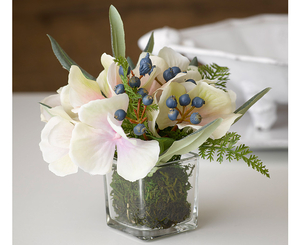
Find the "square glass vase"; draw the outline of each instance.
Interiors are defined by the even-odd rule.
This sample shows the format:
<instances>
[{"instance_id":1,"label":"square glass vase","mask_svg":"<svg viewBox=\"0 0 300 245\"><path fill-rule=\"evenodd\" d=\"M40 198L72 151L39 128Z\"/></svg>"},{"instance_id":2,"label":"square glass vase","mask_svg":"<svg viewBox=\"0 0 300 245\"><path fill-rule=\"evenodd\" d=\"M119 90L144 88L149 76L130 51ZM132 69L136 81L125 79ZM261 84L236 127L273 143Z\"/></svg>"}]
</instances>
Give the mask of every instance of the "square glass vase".
<instances>
[{"instance_id":1,"label":"square glass vase","mask_svg":"<svg viewBox=\"0 0 300 245\"><path fill-rule=\"evenodd\" d=\"M106 209L107 225L118 230L134 236L142 240L152 240L163 236L172 235L196 229L197 225L198 211L198 188L199 156L193 152L183 155L180 159L169 162L161 166L154 168L145 178L132 182L126 180L118 175L116 163L114 159L113 170L104 177Z\"/></svg>"}]
</instances>

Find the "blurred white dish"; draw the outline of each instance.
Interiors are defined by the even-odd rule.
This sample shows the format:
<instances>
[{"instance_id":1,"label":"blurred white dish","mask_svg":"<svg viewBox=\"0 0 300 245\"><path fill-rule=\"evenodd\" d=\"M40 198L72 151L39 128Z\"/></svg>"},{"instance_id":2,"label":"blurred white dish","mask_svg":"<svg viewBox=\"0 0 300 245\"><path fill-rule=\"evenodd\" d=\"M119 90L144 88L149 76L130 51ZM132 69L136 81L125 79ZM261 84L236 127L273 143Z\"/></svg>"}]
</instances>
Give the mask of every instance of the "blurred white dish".
<instances>
[{"instance_id":1,"label":"blurred white dish","mask_svg":"<svg viewBox=\"0 0 300 245\"><path fill-rule=\"evenodd\" d=\"M255 128L270 130L277 120L277 104L283 104L287 105L288 101L288 19L286 14L265 14L242 19L229 19L217 23L201 26L179 30L166 27L160 29L154 30L154 41L155 43L153 53L158 55L158 51L165 46L170 47L191 59L196 56L201 64L208 64L215 63L221 66L229 67L231 73L228 88L236 91L238 95L242 94L244 97L241 102L246 101L258 92L267 87L272 87L272 89L266 96L250 109L250 115ZM140 38L138 42L139 47L143 50L147 43L152 31Z\"/></svg>"}]
</instances>

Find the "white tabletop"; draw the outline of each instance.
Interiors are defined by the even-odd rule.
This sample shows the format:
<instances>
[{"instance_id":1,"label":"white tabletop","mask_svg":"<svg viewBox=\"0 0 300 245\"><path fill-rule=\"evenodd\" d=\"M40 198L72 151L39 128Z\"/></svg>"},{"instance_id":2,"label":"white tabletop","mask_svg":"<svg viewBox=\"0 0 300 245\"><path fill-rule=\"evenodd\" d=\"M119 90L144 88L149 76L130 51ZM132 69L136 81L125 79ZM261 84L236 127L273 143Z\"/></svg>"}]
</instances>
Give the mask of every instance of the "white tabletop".
<instances>
[{"instance_id":1,"label":"white tabletop","mask_svg":"<svg viewBox=\"0 0 300 245\"><path fill-rule=\"evenodd\" d=\"M48 166L43 160L38 145L40 138L40 133L45 124L40 121L39 106L38 102L48 94L42 93L14 93L13 98L13 219L13 245L80 245L119 244L125 245L146 244L144 242L106 226L106 220L103 181L102 176L91 176L81 171L74 175L63 177L57 177L48 170ZM201 160L200 166L199 205L199 215L198 228L193 231L165 238L151 242L155 244L173 244L238 245L242 244L257 245L263 244L282 245L287 244L288 236L288 154L286 149L272 150L254 151L270 170L271 178L267 178L250 168L243 162L224 162L220 164Z\"/></svg>"}]
</instances>

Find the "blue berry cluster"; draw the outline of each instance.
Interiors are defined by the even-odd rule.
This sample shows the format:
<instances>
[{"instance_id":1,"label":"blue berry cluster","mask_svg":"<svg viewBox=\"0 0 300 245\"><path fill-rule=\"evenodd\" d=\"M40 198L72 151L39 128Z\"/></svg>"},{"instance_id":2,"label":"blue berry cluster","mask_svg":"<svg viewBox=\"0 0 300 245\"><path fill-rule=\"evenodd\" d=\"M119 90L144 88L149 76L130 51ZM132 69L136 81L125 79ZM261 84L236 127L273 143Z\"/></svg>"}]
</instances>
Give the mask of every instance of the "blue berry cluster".
<instances>
[{"instance_id":1,"label":"blue berry cluster","mask_svg":"<svg viewBox=\"0 0 300 245\"><path fill-rule=\"evenodd\" d=\"M140 88L141 84L141 78L147 74L151 75L151 73L155 67L152 64L149 53L147 53L145 57L140 61L140 66L139 70L140 74L140 77L135 76L133 72L129 66L127 73L127 77L128 85L142 98L138 99L138 109L134 110L136 115L136 119L134 119L127 117L127 113L122 109L117 110L114 114L114 118L117 120L122 121L126 118L132 123L136 125L133 130L134 134L138 136L142 135L146 132L146 128L143 123L146 119L144 115L147 106L151 105L153 102L153 97L147 93L149 92L144 88ZM124 84L119 84L115 86L114 91L117 95L125 93L125 88ZM124 77L124 70L121 65L119 68L119 75ZM142 101L144 109L140 116L139 109ZM130 78L129 76L131 72L132 76Z\"/></svg>"},{"instance_id":2,"label":"blue berry cluster","mask_svg":"<svg viewBox=\"0 0 300 245\"><path fill-rule=\"evenodd\" d=\"M147 74L149 74L150 75L153 70L155 66L152 65L152 62L150 58L149 57L149 53L147 53L145 57L141 59L140 64L140 66L139 71L141 76L143 76Z\"/></svg>"},{"instance_id":3,"label":"blue berry cluster","mask_svg":"<svg viewBox=\"0 0 300 245\"><path fill-rule=\"evenodd\" d=\"M167 107L170 108L168 115L168 118L173 121L177 120L178 115L181 114L181 119L177 121L181 122L184 121L188 116L189 118L191 123L194 124L198 124L200 123L202 119L201 115L197 112L192 113L189 117L189 113L195 108L199 108L202 107L205 103L205 102L202 98L198 97L194 97L192 101L189 95L190 94L184 94L180 96L178 101L181 106L186 106L190 104L191 104L192 107L185 113L181 113L177 106L178 103L176 97L173 95L167 98L166 103Z\"/></svg>"}]
</instances>

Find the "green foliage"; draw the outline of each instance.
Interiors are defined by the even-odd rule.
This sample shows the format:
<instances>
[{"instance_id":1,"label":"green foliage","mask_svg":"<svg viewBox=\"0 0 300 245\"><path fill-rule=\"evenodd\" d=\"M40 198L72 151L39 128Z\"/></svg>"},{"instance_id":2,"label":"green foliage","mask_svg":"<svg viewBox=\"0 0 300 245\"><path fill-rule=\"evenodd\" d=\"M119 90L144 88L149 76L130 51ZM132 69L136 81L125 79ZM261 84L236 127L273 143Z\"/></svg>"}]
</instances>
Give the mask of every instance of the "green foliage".
<instances>
[{"instance_id":1,"label":"green foliage","mask_svg":"<svg viewBox=\"0 0 300 245\"><path fill-rule=\"evenodd\" d=\"M247 163L248 166L251 167L267 177L270 177L268 169L263 165L261 160L259 160L257 156L251 155L252 151L250 151L249 147L243 144L236 146L236 145L239 140L241 136L234 132L228 132L226 135L219 139L214 139L214 140L210 138L204 143L199 147L199 154L203 159L207 159L211 161L217 156L216 162L222 163L225 157L228 161L237 160L242 160Z\"/></svg>"},{"instance_id":2,"label":"green foliage","mask_svg":"<svg viewBox=\"0 0 300 245\"><path fill-rule=\"evenodd\" d=\"M154 36L153 32L152 32L147 44L144 50L144 52L147 52L152 53L154 46Z\"/></svg>"},{"instance_id":3,"label":"green foliage","mask_svg":"<svg viewBox=\"0 0 300 245\"><path fill-rule=\"evenodd\" d=\"M224 90L225 92L226 90L226 86L227 82L229 79L229 74L230 76L229 69L226 67L222 67L214 63L210 64L204 65L198 67L198 70L202 77L204 79L213 80L211 81L215 80L214 84L215 84L216 87Z\"/></svg>"},{"instance_id":4,"label":"green foliage","mask_svg":"<svg viewBox=\"0 0 300 245\"><path fill-rule=\"evenodd\" d=\"M145 177L144 179L133 182L127 181L117 174L117 172L114 168L111 183L112 190L110 194L112 198L112 205L117 215L117 219L122 223L133 224L139 226L146 226L152 228L169 228L185 220L189 217L191 210L191 205L187 200L188 192L192 187L189 181L189 178L193 172L195 166L182 166L177 164L170 165L158 168L152 177ZM140 181L144 182L141 185Z\"/></svg>"},{"instance_id":5,"label":"green foliage","mask_svg":"<svg viewBox=\"0 0 300 245\"><path fill-rule=\"evenodd\" d=\"M70 71L71 66L74 65L78 66L86 78L90 79L95 81L96 79L91 75L79 66L76 62L71 59L68 55L60 46L56 41L54 38L49 35L47 35L50 40L52 48L53 51L58 60L63 67L64 68L69 71Z\"/></svg>"},{"instance_id":6,"label":"green foliage","mask_svg":"<svg viewBox=\"0 0 300 245\"><path fill-rule=\"evenodd\" d=\"M113 5L111 5L109 11L109 17L111 33L111 42L113 55L115 58L124 57L125 57L125 34L124 29L123 22L120 15L117 10Z\"/></svg>"},{"instance_id":7,"label":"green foliage","mask_svg":"<svg viewBox=\"0 0 300 245\"><path fill-rule=\"evenodd\" d=\"M52 107L48 105L41 102L39 102L39 104L49 109L53 108Z\"/></svg>"},{"instance_id":8,"label":"green foliage","mask_svg":"<svg viewBox=\"0 0 300 245\"><path fill-rule=\"evenodd\" d=\"M247 111L250 107L251 107L267 93L271 88L267 88L263 90L255 95L247 101L241 106L237 109L236 110L234 113L238 114L242 114L242 116L241 116L234 121L235 124Z\"/></svg>"}]
</instances>

